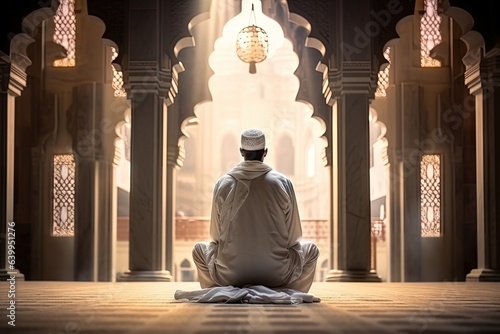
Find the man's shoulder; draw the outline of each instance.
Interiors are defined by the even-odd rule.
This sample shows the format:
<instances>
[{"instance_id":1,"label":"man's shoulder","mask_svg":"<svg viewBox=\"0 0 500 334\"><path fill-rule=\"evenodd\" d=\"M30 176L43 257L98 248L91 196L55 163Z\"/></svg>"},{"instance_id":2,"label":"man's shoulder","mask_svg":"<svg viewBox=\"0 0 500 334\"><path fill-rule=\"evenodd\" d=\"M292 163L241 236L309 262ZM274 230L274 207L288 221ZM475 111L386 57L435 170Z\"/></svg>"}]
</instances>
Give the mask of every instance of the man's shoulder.
<instances>
[{"instance_id":1,"label":"man's shoulder","mask_svg":"<svg viewBox=\"0 0 500 334\"><path fill-rule=\"evenodd\" d=\"M282 183L287 183L285 184L291 183L291 180L285 175L277 171L273 170L272 170L267 173L267 176L271 179L278 181Z\"/></svg>"},{"instance_id":2,"label":"man's shoulder","mask_svg":"<svg viewBox=\"0 0 500 334\"><path fill-rule=\"evenodd\" d=\"M280 172L273 169L274 170L269 171L268 174L272 175L273 177L282 178L280 179L285 179L289 180L289 178L287 176Z\"/></svg>"},{"instance_id":3,"label":"man's shoulder","mask_svg":"<svg viewBox=\"0 0 500 334\"><path fill-rule=\"evenodd\" d=\"M228 173L225 174L221 176L220 177L216 183L217 186L222 186L234 183L236 182L236 179L233 177Z\"/></svg>"}]
</instances>

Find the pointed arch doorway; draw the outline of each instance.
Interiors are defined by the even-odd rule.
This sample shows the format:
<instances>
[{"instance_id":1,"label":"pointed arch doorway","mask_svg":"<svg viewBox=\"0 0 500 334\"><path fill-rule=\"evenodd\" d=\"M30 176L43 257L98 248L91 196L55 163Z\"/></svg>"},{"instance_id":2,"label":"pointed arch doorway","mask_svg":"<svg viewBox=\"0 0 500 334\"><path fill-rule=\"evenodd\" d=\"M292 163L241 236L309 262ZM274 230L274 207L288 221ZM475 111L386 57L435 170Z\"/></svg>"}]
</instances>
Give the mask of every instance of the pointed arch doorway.
<instances>
[{"instance_id":1,"label":"pointed arch doorway","mask_svg":"<svg viewBox=\"0 0 500 334\"><path fill-rule=\"evenodd\" d=\"M194 242L209 239L208 229L213 186L217 179L240 161L239 148L239 136L242 130L251 127L261 128L266 134L269 153L265 162L292 179L297 196L303 227L303 237L317 242L322 254L318 263L330 263L330 175L322 159L327 141L322 137L326 130L326 123L317 116L316 101L299 102L298 94L305 77L298 78L307 65L314 71L318 57L309 57L299 69L299 58L293 33L280 31L289 37L284 38L274 54L257 66L257 73L250 74L247 65L237 58L234 39L236 32L230 28L247 23L245 18L242 23L236 22L242 8L229 1L213 2L209 19L191 28L196 47L183 49L178 55L185 69L179 78L181 84L177 101L181 118L181 135L179 141L184 161L176 174L176 195L175 199L176 225L173 260L175 273L184 259L189 258ZM263 11L275 18L274 25L280 28L280 9L263 1ZM203 77L206 81L209 94L203 95L195 91ZM249 6L252 2L259 11L260 1L243 0L241 6ZM320 265L316 279L321 280ZM322 104L325 104L322 94L318 91Z\"/></svg>"}]
</instances>

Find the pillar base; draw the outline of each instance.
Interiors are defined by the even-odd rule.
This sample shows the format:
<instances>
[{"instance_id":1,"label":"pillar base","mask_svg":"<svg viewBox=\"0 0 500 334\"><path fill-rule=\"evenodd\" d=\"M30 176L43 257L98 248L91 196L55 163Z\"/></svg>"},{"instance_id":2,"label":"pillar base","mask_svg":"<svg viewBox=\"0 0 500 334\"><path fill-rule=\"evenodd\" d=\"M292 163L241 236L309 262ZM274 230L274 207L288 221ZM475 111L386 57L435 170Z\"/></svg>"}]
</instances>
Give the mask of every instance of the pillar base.
<instances>
[{"instance_id":1,"label":"pillar base","mask_svg":"<svg viewBox=\"0 0 500 334\"><path fill-rule=\"evenodd\" d=\"M122 274L117 277L117 281L125 281L129 282L133 281L142 282L150 282L157 281L168 282L172 282L173 278L169 271L163 270L165 271L129 271Z\"/></svg>"},{"instance_id":2,"label":"pillar base","mask_svg":"<svg viewBox=\"0 0 500 334\"><path fill-rule=\"evenodd\" d=\"M329 271L326 277L326 282L380 282L382 281L375 271L347 270L334 270Z\"/></svg>"},{"instance_id":3,"label":"pillar base","mask_svg":"<svg viewBox=\"0 0 500 334\"><path fill-rule=\"evenodd\" d=\"M14 277L16 281L23 281L25 280L25 276L16 269L8 271L9 270L4 269L0 269L0 281L7 281L5 280L12 278L10 277Z\"/></svg>"},{"instance_id":4,"label":"pillar base","mask_svg":"<svg viewBox=\"0 0 500 334\"><path fill-rule=\"evenodd\" d=\"M473 269L466 277L466 281L469 282L500 282L500 270L481 268L483 269Z\"/></svg>"}]
</instances>

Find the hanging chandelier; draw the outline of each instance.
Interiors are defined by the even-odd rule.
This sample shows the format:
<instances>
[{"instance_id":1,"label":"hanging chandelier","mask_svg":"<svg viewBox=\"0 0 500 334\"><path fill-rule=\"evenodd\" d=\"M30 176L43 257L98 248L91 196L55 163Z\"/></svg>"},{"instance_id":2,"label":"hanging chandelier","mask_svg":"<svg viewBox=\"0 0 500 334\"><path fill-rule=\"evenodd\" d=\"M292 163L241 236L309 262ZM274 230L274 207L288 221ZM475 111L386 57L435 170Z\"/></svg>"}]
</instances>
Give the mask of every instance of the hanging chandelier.
<instances>
[{"instance_id":1,"label":"hanging chandelier","mask_svg":"<svg viewBox=\"0 0 500 334\"><path fill-rule=\"evenodd\" d=\"M268 39L268 35L265 30L258 26L256 26L255 17L254 4L252 3L250 18L250 22L253 18L253 22L246 27L240 30L237 36L236 45L236 51L239 58L244 62L249 64L249 72L253 74L256 73L256 64L265 60L268 54L269 43Z\"/></svg>"}]
</instances>

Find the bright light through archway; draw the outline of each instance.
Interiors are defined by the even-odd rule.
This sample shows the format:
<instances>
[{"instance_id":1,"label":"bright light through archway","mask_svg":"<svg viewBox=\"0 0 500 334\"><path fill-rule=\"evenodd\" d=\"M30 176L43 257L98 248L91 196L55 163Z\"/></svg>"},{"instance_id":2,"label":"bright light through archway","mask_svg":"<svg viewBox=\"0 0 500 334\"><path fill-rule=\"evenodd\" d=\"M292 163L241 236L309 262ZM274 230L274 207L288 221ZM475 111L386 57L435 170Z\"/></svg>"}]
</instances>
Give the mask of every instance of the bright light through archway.
<instances>
[{"instance_id":1,"label":"bright light through archway","mask_svg":"<svg viewBox=\"0 0 500 334\"><path fill-rule=\"evenodd\" d=\"M191 218L181 218L187 221L195 219L202 226L208 225L211 208L212 190L217 179L242 160L238 150L241 131L253 127L262 129L266 135L266 143L269 150L265 162L275 169L286 174L293 182L303 222L313 221L314 226L325 225L325 236L327 236L329 207L329 174L322 161L322 154L326 143L321 138L325 127L312 117L313 106L296 100L300 85L299 78L294 74L299 65L299 59L290 40L284 37L283 29L276 21L262 14L260 0L242 0L242 11L230 18L221 30L222 34L214 41L213 50L207 57L209 65L213 72L208 84L212 99L197 105L195 109L198 125L187 127L189 137L185 142L186 166L177 171L177 211ZM252 2L256 12L256 25L261 26L269 35L269 56L257 66L257 73L249 74L248 64L239 59L236 53L236 37L239 31L248 24ZM176 243L176 263L180 263L184 247L189 254L193 243L183 240ZM329 241L327 237L317 243L324 255L328 258ZM207 23L195 38L203 38L210 28ZM208 237L204 226L196 235ZM304 227L304 238L310 238L308 228ZM283 172L278 168L286 165L293 164Z\"/></svg>"},{"instance_id":2,"label":"bright light through archway","mask_svg":"<svg viewBox=\"0 0 500 334\"><path fill-rule=\"evenodd\" d=\"M313 215L317 212L328 212L328 204L312 204L321 193L328 193L328 176L321 160L321 154L325 144L321 138L323 127L316 119L311 118L313 110L311 105L296 101L300 83L295 73L299 65L299 59L293 48L292 42L284 37L284 32L278 22L263 14L260 0L243 0L241 12L228 20L222 29L222 35L215 40L213 52L209 56L209 65L213 71L208 83L212 100L197 105L195 111L199 125L188 129L191 138L185 141L186 157L193 151L198 152L195 162L193 157L187 157L191 165L200 167L197 184L192 189L199 195L195 198L178 199L179 206L189 206L195 216L209 216L211 207L211 190L217 179L242 159L238 150L240 132L247 128L254 127L262 129L266 134L269 153L265 162L276 167L281 157L293 153L294 175L287 175L294 181L300 206L304 207L304 216ZM236 37L239 31L248 24L252 3L256 13L256 23L268 32L270 47L272 43L275 48L263 62L259 63L257 73L251 75L248 71L248 65L239 59L236 53ZM289 138L290 147L282 147L278 144L283 137ZM235 148L225 147L232 137L236 144ZM188 180L194 178L186 177L182 168L178 174L180 178ZM317 193L311 194L312 183L316 183ZM192 200L191 204L186 204L185 200Z\"/></svg>"}]
</instances>

